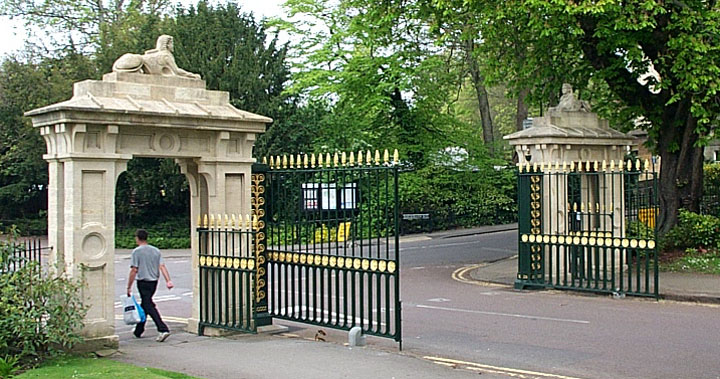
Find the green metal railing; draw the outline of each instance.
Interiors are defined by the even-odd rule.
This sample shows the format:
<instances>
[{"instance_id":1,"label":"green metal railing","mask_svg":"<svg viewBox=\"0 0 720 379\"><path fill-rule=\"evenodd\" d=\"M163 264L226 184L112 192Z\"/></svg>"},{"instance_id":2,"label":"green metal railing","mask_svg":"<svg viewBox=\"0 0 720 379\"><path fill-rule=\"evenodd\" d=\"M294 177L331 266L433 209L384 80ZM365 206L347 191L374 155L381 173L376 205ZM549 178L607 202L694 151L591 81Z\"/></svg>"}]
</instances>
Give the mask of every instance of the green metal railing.
<instances>
[{"instance_id":1,"label":"green metal railing","mask_svg":"<svg viewBox=\"0 0 720 379\"><path fill-rule=\"evenodd\" d=\"M253 222L247 217L225 216L224 221L220 215L205 217L203 225L197 228L199 240L199 253L200 305L199 334L202 335L205 327L209 327L250 332L255 332L257 325L255 321L256 313L255 309L258 265L257 252L259 247L258 240L257 221Z\"/></svg>"},{"instance_id":2,"label":"green metal railing","mask_svg":"<svg viewBox=\"0 0 720 379\"><path fill-rule=\"evenodd\" d=\"M392 162L386 150L382 161L378 150L373 156L370 151L356 154L314 155L271 157L264 176L265 199L263 211L268 263L268 310L273 317L327 327L348 330L355 326L361 327L364 334L386 337L401 341L401 328L399 233L397 151Z\"/></svg>"},{"instance_id":3,"label":"green metal railing","mask_svg":"<svg viewBox=\"0 0 720 379\"><path fill-rule=\"evenodd\" d=\"M658 297L658 267L655 222L658 213L657 182L656 173L651 170L648 162L636 162L578 162L535 165L520 165L518 175L519 243L518 273L516 281L516 288L538 287Z\"/></svg>"}]
</instances>

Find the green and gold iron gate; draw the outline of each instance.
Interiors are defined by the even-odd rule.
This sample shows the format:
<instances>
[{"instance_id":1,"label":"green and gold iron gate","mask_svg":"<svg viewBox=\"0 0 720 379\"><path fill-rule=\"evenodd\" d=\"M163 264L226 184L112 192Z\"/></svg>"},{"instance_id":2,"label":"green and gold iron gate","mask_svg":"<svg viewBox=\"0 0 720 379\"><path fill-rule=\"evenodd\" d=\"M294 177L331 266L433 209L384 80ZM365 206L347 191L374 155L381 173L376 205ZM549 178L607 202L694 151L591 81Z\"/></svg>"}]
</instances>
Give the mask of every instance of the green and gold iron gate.
<instances>
[{"instance_id":1,"label":"green and gold iron gate","mask_svg":"<svg viewBox=\"0 0 720 379\"><path fill-rule=\"evenodd\" d=\"M519 239L518 274L516 281L516 288L540 287L658 297L658 267L655 224L658 208L656 171L650 167L650 162L630 161L576 162L533 165L519 165L518 183Z\"/></svg>"},{"instance_id":2,"label":"green and gold iron gate","mask_svg":"<svg viewBox=\"0 0 720 379\"><path fill-rule=\"evenodd\" d=\"M267 316L267 301L265 297L264 287L266 271L264 255L263 234L256 216L228 215L206 215L203 220L198 220L199 264L199 335L203 334L205 327L209 327L250 332L254 332L258 326L270 324L270 320Z\"/></svg>"},{"instance_id":3,"label":"green and gold iron gate","mask_svg":"<svg viewBox=\"0 0 720 379\"><path fill-rule=\"evenodd\" d=\"M264 200L259 219L266 237L268 266L268 310L272 317L344 330L359 326L365 334L391 338L401 342L401 312L399 270L398 211L397 204L398 158L396 150L392 162L386 149L381 160L380 151L328 155L304 155L273 157L265 160L265 173L256 167L253 172L263 176Z\"/></svg>"}]
</instances>

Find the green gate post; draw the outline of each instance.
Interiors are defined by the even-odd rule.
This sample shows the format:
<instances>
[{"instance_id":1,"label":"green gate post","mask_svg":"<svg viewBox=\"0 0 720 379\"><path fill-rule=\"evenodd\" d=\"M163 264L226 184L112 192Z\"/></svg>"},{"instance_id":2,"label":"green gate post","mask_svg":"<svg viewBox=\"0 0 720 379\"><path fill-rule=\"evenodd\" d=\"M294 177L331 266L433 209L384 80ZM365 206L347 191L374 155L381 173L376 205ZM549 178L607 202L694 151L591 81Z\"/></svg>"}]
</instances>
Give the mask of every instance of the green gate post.
<instances>
[{"instance_id":1,"label":"green gate post","mask_svg":"<svg viewBox=\"0 0 720 379\"><path fill-rule=\"evenodd\" d=\"M253 215L253 227L255 234L256 271L254 284L255 288L255 305L253 315L256 327L263 326L272 325L272 317L268 310L268 263L266 248L266 236L267 236L265 216L265 198L267 173L270 167L266 164L254 163L252 167L251 182L251 203Z\"/></svg>"},{"instance_id":2,"label":"green gate post","mask_svg":"<svg viewBox=\"0 0 720 379\"><path fill-rule=\"evenodd\" d=\"M531 265L531 261L530 246L522 241L522 236L530 234L531 230L530 219L530 208L529 173L523 174L521 165L517 177L518 204L518 271L514 286L517 289L522 289L526 287L530 277Z\"/></svg>"}]
</instances>

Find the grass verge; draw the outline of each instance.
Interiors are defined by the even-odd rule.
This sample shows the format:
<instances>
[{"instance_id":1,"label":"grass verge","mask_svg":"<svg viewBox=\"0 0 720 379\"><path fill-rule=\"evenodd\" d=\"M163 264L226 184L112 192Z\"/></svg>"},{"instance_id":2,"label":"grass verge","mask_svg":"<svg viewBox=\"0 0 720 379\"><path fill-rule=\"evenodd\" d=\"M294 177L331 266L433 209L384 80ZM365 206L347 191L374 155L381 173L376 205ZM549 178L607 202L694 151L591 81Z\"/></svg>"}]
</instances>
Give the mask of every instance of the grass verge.
<instances>
[{"instance_id":1,"label":"grass verge","mask_svg":"<svg viewBox=\"0 0 720 379\"><path fill-rule=\"evenodd\" d=\"M172 372L154 368L141 367L115 361L105 358L92 358L69 356L65 356L47 362L35 369L29 370L15 378L134 378L153 379L166 378L181 379L196 378L180 373Z\"/></svg>"}]
</instances>

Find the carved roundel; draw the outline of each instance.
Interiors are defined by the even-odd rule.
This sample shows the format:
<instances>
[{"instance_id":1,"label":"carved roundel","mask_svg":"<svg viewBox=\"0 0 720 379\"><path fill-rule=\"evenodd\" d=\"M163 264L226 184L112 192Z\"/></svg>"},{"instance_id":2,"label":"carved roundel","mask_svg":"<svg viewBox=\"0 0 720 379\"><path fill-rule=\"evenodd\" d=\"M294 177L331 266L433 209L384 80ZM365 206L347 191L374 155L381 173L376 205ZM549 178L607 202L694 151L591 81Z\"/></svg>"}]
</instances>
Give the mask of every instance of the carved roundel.
<instances>
[{"instance_id":1,"label":"carved roundel","mask_svg":"<svg viewBox=\"0 0 720 379\"><path fill-rule=\"evenodd\" d=\"M90 260L98 259L102 258L105 254L107 250L107 244L105 238L100 234L96 232L92 232L84 237L82 244L82 251L85 257Z\"/></svg>"},{"instance_id":2,"label":"carved roundel","mask_svg":"<svg viewBox=\"0 0 720 379\"><path fill-rule=\"evenodd\" d=\"M180 149L180 140L179 136L175 134L163 133L157 133L153 135L152 146L155 151L160 152L178 152Z\"/></svg>"}]
</instances>

